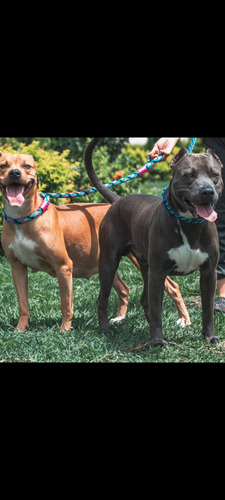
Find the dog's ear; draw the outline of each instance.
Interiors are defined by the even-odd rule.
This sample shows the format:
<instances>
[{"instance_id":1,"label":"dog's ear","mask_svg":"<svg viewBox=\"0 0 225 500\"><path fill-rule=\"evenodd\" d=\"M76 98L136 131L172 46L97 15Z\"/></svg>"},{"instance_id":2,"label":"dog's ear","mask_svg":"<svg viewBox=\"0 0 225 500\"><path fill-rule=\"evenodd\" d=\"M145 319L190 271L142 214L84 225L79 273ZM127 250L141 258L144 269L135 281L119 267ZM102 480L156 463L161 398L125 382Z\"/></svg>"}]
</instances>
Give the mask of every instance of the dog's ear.
<instances>
[{"instance_id":1,"label":"dog's ear","mask_svg":"<svg viewBox=\"0 0 225 500\"><path fill-rule=\"evenodd\" d=\"M181 148L179 152L174 156L170 164L170 167L174 167L182 158L183 157L187 154L188 154L188 152L186 148Z\"/></svg>"},{"instance_id":2,"label":"dog's ear","mask_svg":"<svg viewBox=\"0 0 225 500\"><path fill-rule=\"evenodd\" d=\"M0 150L0 158L3 154Z\"/></svg>"},{"instance_id":3,"label":"dog's ear","mask_svg":"<svg viewBox=\"0 0 225 500\"><path fill-rule=\"evenodd\" d=\"M209 148L206 151L206 153L212 156L213 156L213 157L219 164L222 169L223 167L223 165L219 157L215 152L213 149Z\"/></svg>"}]
</instances>

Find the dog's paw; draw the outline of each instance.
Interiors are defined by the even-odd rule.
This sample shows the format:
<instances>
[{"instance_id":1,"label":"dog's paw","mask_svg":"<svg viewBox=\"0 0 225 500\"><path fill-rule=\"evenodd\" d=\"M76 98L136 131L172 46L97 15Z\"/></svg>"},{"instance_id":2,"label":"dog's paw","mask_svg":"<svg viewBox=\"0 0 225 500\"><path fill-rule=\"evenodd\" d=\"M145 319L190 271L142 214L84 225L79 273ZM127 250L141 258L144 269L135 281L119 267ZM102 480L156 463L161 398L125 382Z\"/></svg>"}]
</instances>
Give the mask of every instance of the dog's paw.
<instances>
[{"instance_id":1,"label":"dog's paw","mask_svg":"<svg viewBox=\"0 0 225 500\"><path fill-rule=\"evenodd\" d=\"M60 331L60 333L69 332L73 329L73 327L68 325L67 326L65 325L66 326L61 326Z\"/></svg>"},{"instance_id":2,"label":"dog's paw","mask_svg":"<svg viewBox=\"0 0 225 500\"><path fill-rule=\"evenodd\" d=\"M111 323L115 323L123 321L125 319L125 315L120 315L122 316L118 316L116 317L111 319L110 322Z\"/></svg>"},{"instance_id":3,"label":"dog's paw","mask_svg":"<svg viewBox=\"0 0 225 500\"><path fill-rule=\"evenodd\" d=\"M216 345L220 344L219 338L216 336L214 336L210 338L205 338L206 341L212 344L216 344Z\"/></svg>"},{"instance_id":4,"label":"dog's paw","mask_svg":"<svg viewBox=\"0 0 225 500\"><path fill-rule=\"evenodd\" d=\"M151 340L150 345L151 347L156 348L158 347L167 349L168 347L168 345L165 339L164 340L162 339L156 339L158 338Z\"/></svg>"},{"instance_id":5,"label":"dog's paw","mask_svg":"<svg viewBox=\"0 0 225 500\"><path fill-rule=\"evenodd\" d=\"M26 331L19 328L15 328L14 331L14 333L23 333Z\"/></svg>"},{"instance_id":6,"label":"dog's paw","mask_svg":"<svg viewBox=\"0 0 225 500\"><path fill-rule=\"evenodd\" d=\"M23 333L27 330L29 329L29 326L26 322L24 325L22 321L21 323L18 323L17 327L14 329L14 333Z\"/></svg>"},{"instance_id":7,"label":"dog's paw","mask_svg":"<svg viewBox=\"0 0 225 500\"><path fill-rule=\"evenodd\" d=\"M179 325L183 328L184 328L191 325L191 322L185 319L186 318L181 318L177 321L177 325Z\"/></svg>"}]
</instances>

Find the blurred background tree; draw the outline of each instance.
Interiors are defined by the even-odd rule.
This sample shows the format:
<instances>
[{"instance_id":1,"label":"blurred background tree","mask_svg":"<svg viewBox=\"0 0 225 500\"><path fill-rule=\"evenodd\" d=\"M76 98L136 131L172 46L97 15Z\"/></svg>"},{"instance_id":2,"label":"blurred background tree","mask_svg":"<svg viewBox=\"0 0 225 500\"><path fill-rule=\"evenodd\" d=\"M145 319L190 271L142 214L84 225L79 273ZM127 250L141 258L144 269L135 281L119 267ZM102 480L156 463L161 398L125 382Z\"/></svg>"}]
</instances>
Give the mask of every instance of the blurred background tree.
<instances>
[{"instance_id":1,"label":"blurred background tree","mask_svg":"<svg viewBox=\"0 0 225 500\"><path fill-rule=\"evenodd\" d=\"M84 151L88 141L88 138L84 137L17 137L13 138L5 137L0 137L0 146L9 143L16 149L20 148L20 143L27 145L31 144L34 140L39 142L40 147L47 150L51 149L61 153L65 150L70 150L68 159L75 161L80 161L83 159ZM115 138L109 137L111 138L100 138L98 145L99 147L103 146L107 146L110 161L113 162L121 152L125 145L129 143L129 137ZM160 137L150 137L144 146L139 146L142 150L149 152ZM204 149L203 138L198 138L195 147L195 152L200 152ZM182 141L178 141L177 147L186 146L188 142Z\"/></svg>"},{"instance_id":2,"label":"blurred background tree","mask_svg":"<svg viewBox=\"0 0 225 500\"><path fill-rule=\"evenodd\" d=\"M61 153L65 150L70 150L69 154L68 159L75 161L79 161L83 158L84 152L87 142L87 137L18 137L12 138L0 137L0 144L10 143L16 150L20 147L20 143L24 143L26 146L31 144L34 141L38 141L40 146L44 149L49 150L49 149L57 151ZM107 147L109 154L110 161L114 161L123 148L125 143L129 141L129 138L122 137L124 138L101 138L99 141L99 147L103 145Z\"/></svg>"}]
</instances>

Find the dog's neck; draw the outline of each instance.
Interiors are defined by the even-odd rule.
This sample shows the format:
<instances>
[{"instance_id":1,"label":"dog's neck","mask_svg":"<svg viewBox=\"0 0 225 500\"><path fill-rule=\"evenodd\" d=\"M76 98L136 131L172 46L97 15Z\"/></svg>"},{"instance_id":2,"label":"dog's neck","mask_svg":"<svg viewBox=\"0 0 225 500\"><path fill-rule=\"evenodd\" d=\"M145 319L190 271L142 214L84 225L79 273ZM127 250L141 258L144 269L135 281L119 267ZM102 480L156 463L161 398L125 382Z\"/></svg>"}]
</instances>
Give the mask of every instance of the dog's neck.
<instances>
[{"instance_id":1,"label":"dog's neck","mask_svg":"<svg viewBox=\"0 0 225 500\"><path fill-rule=\"evenodd\" d=\"M169 204L176 215L180 216L185 217L191 220L193 218L192 214L183 207L180 201L174 194L173 189L171 189L172 183L169 184L166 194L166 197Z\"/></svg>"},{"instance_id":2,"label":"dog's neck","mask_svg":"<svg viewBox=\"0 0 225 500\"><path fill-rule=\"evenodd\" d=\"M162 194L163 198L163 202L166 207L173 216L179 220L184 222L187 223L197 225L202 223L205 222L205 219L199 218L198 219L194 218L193 217L190 211L181 207L179 208L179 204L178 201L173 199L173 196L170 191L169 187L164 189ZM166 194L164 193L168 191Z\"/></svg>"},{"instance_id":3,"label":"dog's neck","mask_svg":"<svg viewBox=\"0 0 225 500\"><path fill-rule=\"evenodd\" d=\"M11 206L8 200L4 197L4 206L5 212L7 216L13 219L21 219L27 217L38 209L42 202L42 199L38 194L36 190L32 195L31 197L25 199L24 203L21 207L17 206Z\"/></svg>"}]
</instances>

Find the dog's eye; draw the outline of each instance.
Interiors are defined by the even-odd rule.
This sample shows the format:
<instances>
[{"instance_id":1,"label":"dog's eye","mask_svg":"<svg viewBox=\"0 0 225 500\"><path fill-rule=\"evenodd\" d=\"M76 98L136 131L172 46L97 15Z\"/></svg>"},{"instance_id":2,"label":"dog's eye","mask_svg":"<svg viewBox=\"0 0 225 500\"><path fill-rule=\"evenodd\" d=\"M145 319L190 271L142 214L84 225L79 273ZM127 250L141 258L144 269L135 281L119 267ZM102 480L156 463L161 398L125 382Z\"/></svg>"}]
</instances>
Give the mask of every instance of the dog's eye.
<instances>
[{"instance_id":1,"label":"dog's eye","mask_svg":"<svg viewBox=\"0 0 225 500\"><path fill-rule=\"evenodd\" d=\"M184 176L188 178L194 178L195 176L195 175L194 171L189 171L185 173L184 172Z\"/></svg>"},{"instance_id":2,"label":"dog's eye","mask_svg":"<svg viewBox=\"0 0 225 500\"><path fill-rule=\"evenodd\" d=\"M22 166L24 167L22 168L26 168L24 169L28 170L32 167L30 165L26 164Z\"/></svg>"},{"instance_id":3,"label":"dog's eye","mask_svg":"<svg viewBox=\"0 0 225 500\"><path fill-rule=\"evenodd\" d=\"M211 176L212 180L214 184L218 184L217 183L219 179L219 174L217 173L213 173Z\"/></svg>"},{"instance_id":4,"label":"dog's eye","mask_svg":"<svg viewBox=\"0 0 225 500\"><path fill-rule=\"evenodd\" d=\"M1 163L0 168L3 169L7 168L8 165L5 163L6 164L2 164Z\"/></svg>"}]
</instances>

